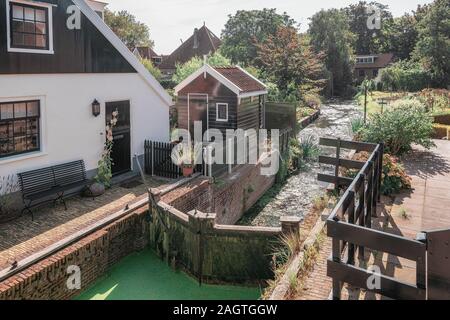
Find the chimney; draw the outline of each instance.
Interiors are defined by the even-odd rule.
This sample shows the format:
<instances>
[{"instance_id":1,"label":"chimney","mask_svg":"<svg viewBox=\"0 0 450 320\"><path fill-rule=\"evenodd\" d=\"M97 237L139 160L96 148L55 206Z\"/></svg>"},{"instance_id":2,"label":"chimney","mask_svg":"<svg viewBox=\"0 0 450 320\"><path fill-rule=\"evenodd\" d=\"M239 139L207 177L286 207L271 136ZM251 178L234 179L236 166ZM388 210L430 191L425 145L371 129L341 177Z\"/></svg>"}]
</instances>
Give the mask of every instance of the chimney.
<instances>
[{"instance_id":1,"label":"chimney","mask_svg":"<svg viewBox=\"0 0 450 320\"><path fill-rule=\"evenodd\" d=\"M193 47L194 49L198 49L199 45L198 33L198 29L196 27L194 30L194 43Z\"/></svg>"}]
</instances>

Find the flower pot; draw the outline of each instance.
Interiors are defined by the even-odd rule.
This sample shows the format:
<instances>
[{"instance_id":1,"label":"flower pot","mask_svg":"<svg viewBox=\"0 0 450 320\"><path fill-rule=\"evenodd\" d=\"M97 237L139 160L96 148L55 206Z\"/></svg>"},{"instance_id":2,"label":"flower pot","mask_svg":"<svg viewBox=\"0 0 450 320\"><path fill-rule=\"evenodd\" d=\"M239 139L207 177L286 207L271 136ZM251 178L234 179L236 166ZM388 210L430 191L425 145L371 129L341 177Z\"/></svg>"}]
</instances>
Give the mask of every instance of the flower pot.
<instances>
[{"instance_id":1,"label":"flower pot","mask_svg":"<svg viewBox=\"0 0 450 320\"><path fill-rule=\"evenodd\" d=\"M100 183L93 183L87 187L84 193L85 196L94 198L102 195L105 193L105 189L106 189L104 185Z\"/></svg>"},{"instance_id":2,"label":"flower pot","mask_svg":"<svg viewBox=\"0 0 450 320\"><path fill-rule=\"evenodd\" d=\"M194 167L192 166L184 166L182 167L183 175L184 177L188 177L192 176L194 169Z\"/></svg>"}]
</instances>

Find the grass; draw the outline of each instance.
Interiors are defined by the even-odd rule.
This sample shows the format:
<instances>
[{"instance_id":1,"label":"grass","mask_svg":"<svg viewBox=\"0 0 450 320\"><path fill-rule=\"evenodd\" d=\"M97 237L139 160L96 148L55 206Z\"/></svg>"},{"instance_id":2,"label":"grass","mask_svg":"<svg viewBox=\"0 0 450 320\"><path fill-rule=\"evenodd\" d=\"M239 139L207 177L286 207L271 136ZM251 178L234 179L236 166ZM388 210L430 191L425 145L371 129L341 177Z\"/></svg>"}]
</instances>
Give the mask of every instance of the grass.
<instances>
[{"instance_id":1,"label":"grass","mask_svg":"<svg viewBox=\"0 0 450 320\"><path fill-rule=\"evenodd\" d=\"M383 107L386 109L396 101L408 97L412 97L419 98L421 92L392 92L374 91L368 94L367 105L367 113L369 116L374 113L381 112L382 106L378 103L382 100L384 100L388 103ZM439 115L450 114L450 107L445 109L437 108L432 111L433 115ZM358 104L363 111L364 108L364 95L357 95L356 100Z\"/></svg>"},{"instance_id":2,"label":"grass","mask_svg":"<svg viewBox=\"0 0 450 320\"><path fill-rule=\"evenodd\" d=\"M324 209L328 207L328 204L330 200L330 197L327 195L323 195L325 196L317 196L313 201L313 210L317 211L315 212L320 212L324 210Z\"/></svg>"},{"instance_id":3,"label":"grass","mask_svg":"<svg viewBox=\"0 0 450 320\"><path fill-rule=\"evenodd\" d=\"M408 214L406 209L402 207L399 212L400 217L405 220L409 220L410 219L410 215Z\"/></svg>"}]
</instances>

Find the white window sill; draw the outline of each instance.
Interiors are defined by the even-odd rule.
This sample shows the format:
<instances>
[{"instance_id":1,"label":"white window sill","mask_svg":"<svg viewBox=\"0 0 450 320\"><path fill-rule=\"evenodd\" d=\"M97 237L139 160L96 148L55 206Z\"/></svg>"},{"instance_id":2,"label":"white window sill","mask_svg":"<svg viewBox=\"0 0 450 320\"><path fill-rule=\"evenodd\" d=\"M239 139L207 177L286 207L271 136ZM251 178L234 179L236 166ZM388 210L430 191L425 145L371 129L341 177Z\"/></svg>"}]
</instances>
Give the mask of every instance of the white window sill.
<instances>
[{"instance_id":1,"label":"white window sill","mask_svg":"<svg viewBox=\"0 0 450 320\"><path fill-rule=\"evenodd\" d=\"M48 155L48 153L41 151L37 151L35 152L19 155L17 155L1 159L0 160L0 165L1 165L14 162L26 160L34 158L42 157Z\"/></svg>"},{"instance_id":2,"label":"white window sill","mask_svg":"<svg viewBox=\"0 0 450 320\"><path fill-rule=\"evenodd\" d=\"M8 52L19 53L25 53L42 54L46 54L53 55L54 53L54 51L53 50L49 50L31 49L14 48L10 48L9 47Z\"/></svg>"}]
</instances>

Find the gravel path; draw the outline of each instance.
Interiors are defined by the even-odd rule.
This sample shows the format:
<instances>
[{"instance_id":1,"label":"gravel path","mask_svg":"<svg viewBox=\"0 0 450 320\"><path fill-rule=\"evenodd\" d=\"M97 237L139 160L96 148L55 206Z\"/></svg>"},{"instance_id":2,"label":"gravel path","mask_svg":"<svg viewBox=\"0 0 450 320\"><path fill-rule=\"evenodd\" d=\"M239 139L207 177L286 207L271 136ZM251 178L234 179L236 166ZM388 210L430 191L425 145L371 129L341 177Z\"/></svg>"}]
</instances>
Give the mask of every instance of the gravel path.
<instances>
[{"instance_id":1,"label":"gravel path","mask_svg":"<svg viewBox=\"0 0 450 320\"><path fill-rule=\"evenodd\" d=\"M316 197L324 194L324 185L317 182L317 173L329 171L330 167L321 166L316 162L308 165L297 175L290 177L277 196L255 217L248 217L244 218L247 225L262 226L279 226L279 218L282 216L294 216L303 217L311 208L313 201ZM351 120L361 114L357 106L351 103L332 103L322 106L322 112L320 117L317 121L300 132L299 137L313 135L317 140L321 137L327 137L347 139L351 139L352 135L351 130ZM335 149L323 148L321 154L333 153Z\"/></svg>"}]
</instances>

